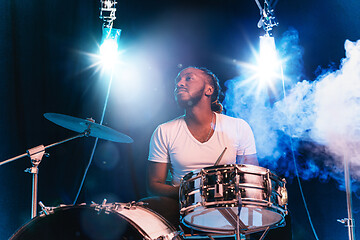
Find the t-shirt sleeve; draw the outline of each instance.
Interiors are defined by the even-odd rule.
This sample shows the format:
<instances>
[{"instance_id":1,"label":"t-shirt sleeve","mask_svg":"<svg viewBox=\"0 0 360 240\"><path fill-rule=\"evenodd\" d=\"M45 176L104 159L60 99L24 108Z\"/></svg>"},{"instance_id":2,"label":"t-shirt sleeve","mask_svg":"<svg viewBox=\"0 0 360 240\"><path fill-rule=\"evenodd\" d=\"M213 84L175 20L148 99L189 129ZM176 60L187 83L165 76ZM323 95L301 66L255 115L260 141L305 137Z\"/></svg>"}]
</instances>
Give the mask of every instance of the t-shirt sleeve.
<instances>
[{"instance_id":1,"label":"t-shirt sleeve","mask_svg":"<svg viewBox=\"0 0 360 240\"><path fill-rule=\"evenodd\" d=\"M242 119L239 123L239 137L238 142L239 140L238 146L237 155L249 155L256 154L256 146L253 132L249 124L243 120Z\"/></svg>"},{"instance_id":2,"label":"t-shirt sleeve","mask_svg":"<svg viewBox=\"0 0 360 240\"><path fill-rule=\"evenodd\" d=\"M162 128L160 126L158 127L157 127L152 136L150 141L149 152L148 160L151 161L156 162L167 163L169 162L169 158L168 149L166 142L166 137Z\"/></svg>"}]
</instances>

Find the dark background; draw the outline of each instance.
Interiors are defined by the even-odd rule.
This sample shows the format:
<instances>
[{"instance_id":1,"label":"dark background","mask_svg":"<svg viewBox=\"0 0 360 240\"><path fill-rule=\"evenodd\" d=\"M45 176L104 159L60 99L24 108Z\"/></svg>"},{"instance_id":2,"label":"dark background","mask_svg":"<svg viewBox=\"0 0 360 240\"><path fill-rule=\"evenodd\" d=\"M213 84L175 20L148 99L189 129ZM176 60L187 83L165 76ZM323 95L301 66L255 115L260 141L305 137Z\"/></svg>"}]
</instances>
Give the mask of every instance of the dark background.
<instances>
[{"instance_id":1,"label":"dark background","mask_svg":"<svg viewBox=\"0 0 360 240\"><path fill-rule=\"evenodd\" d=\"M104 124L134 138L134 144L116 143L100 140L91 166L78 202L101 202L104 197L110 202L129 202L146 196L145 181L145 170L149 141L155 126L182 114L173 98L173 80L182 66L206 66L219 76L223 89L225 81L239 75L233 60L246 62L253 57L252 48L258 49L258 37L264 32L256 26L259 19L259 10L254 1L213 0L173 1L134 1L125 0L118 3L114 27L122 29L120 48L126 50L122 57L126 71L131 73L114 79ZM99 18L99 1L37 0L6 0L1 3L0 76L1 117L0 124L0 161L22 154L28 149L42 144L47 145L74 135L75 133L51 123L43 117L43 113L52 112L83 118L93 117L99 123L109 79L95 67L89 68L95 60L88 55L97 53L101 38L102 22ZM274 12L280 25L274 29L274 36L280 36L291 27L299 32L300 44L304 49L302 74L309 80L315 80L319 66L337 65L344 56L344 41L348 39L355 41L360 38L360 4L357 0L279 1ZM48 206L56 206L60 204L71 204L74 200L91 153L94 138L81 138L47 150L51 157L43 159L40 166L38 199ZM23 172L30 166L29 158L23 158L0 167L0 210L0 239L7 239L23 224L30 220L31 200L31 175ZM320 239L347 239L347 230L337 219L347 217L345 192L340 190L337 183L331 180L325 182L315 179L303 181L304 193L315 228ZM287 186L289 194L289 208L292 214L293 239L314 239L297 183L292 176ZM360 202L354 195L353 203L355 220L359 219Z\"/></svg>"}]
</instances>

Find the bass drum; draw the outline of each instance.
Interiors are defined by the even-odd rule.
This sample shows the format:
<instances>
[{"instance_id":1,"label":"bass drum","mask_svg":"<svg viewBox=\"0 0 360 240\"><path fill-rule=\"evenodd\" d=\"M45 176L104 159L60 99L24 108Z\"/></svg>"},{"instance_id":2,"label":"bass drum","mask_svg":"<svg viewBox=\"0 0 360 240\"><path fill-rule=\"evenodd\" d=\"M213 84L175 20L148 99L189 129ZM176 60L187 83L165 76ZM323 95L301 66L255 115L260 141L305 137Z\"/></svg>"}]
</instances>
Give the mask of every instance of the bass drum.
<instances>
[{"instance_id":1,"label":"bass drum","mask_svg":"<svg viewBox=\"0 0 360 240\"><path fill-rule=\"evenodd\" d=\"M177 234L176 230L161 216L147 208L131 204L117 203L101 205L94 204L90 205L62 206L51 209L48 215L42 214L36 217L19 229L10 239L13 240L46 240L50 239L55 240L61 239L62 240L82 239L91 240L117 240L121 239L126 240L149 239L181 239Z\"/></svg>"}]
</instances>

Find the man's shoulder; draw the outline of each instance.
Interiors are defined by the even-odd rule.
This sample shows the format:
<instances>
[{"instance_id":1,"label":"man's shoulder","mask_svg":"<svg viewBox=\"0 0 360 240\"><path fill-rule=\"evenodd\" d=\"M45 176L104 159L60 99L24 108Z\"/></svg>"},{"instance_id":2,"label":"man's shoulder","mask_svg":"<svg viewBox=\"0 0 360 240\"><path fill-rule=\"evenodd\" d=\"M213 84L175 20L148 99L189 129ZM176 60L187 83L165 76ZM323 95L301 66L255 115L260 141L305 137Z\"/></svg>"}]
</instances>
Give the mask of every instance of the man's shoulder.
<instances>
[{"instance_id":1,"label":"man's shoulder","mask_svg":"<svg viewBox=\"0 0 360 240\"><path fill-rule=\"evenodd\" d=\"M240 118L237 118L223 114L218 114L220 120L226 122L241 123L245 123L246 125L246 121Z\"/></svg>"},{"instance_id":2,"label":"man's shoulder","mask_svg":"<svg viewBox=\"0 0 360 240\"><path fill-rule=\"evenodd\" d=\"M182 122L184 118L184 115L183 115L163 123L158 126L158 128L165 129L170 129L174 127L178 127Z\"/></svg>"}]
</instances>

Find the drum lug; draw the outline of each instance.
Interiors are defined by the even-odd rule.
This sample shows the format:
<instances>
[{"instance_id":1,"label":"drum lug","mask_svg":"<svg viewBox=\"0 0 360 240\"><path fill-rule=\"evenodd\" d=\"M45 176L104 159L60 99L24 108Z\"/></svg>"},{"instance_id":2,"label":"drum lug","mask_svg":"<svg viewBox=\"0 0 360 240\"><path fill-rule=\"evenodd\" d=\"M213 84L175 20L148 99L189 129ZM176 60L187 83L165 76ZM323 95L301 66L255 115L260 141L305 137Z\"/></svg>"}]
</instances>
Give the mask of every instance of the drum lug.
<instances>
[{"instance_id":1,"label":"drum lug","mask_svg":"<svg viewBox=\"0 0 360 240\"><path fill-rule=\"evenodd\" d=\"M287 191L285 187L280 187L280 193L281 195L280 200L282 204L282 206L286 206L288 202L288 195Z\"/></svg>"},{"instance_id":2,"label":"drum lug","mask_svg":"<svg viewBox=\"0 0 360 240\"><path fill-rule=\"evenodd\" d=\"M118 211L122 209L122 207L120 203L114 203L113 205L113 209L116 211Z\"/></svg>"},{"instance_id":3,"label":"drum lug","mask_svg":"<svg viewBox=\"0 0 360 240\"><path fill-rule=\"evenodd\" d=\"M148 203L142 202L143 201L137 202L133 201L128 203L123 207L126 209L130 209L128 210L132 209L136 209L136 207L140 207L148 205Z\"/></svg>"},{"instance_id":4,"label":"drum lug","mask_svg":"<svg viewBox=\"0 0 360 240\"><path fill-rule=\"evenodd\" d=\"M139 206L137 202L133 201L128 203L123 207L126 209L130 209L128 210L132 209L136 209L137 206Z\"/></svg>"},{"instance_id":5,"label":"drum lug","mask_svg":"<svg viewBox=\"0 0 360 240\"><path fill-rule=\"evenodd\" d=\"M52 214L54 211L54 207L47 207L41 202L43 201L39 201L39 204L41 208L42 212L42 214L47 215L45 216Z\"/></svg>"},{"instance_id":6,"label":"drum lug","mask_svg":"<svg viewBox=\"0 0 360 240\"><path fill-rule=\"evenodd\" d=\"M272 189L272 182L270 176L270 172L271 174L270 170L267 170L266 175L266 179L265 179L267 191L267 196L266 196L269 203L271 203Z\"/></svg>"},{"instance_id":7,"label":"drum lug","mask_svg":"<svg viewBox=\"0 0 360 240\"><path fill-rule=\"evenodd\" d=\"M112 207L107 204L105 203L107 203L107 199L104 199L102 203L100 205L96 205L95 208L95 212L96 210L99 215L104 209L104 213L106 214L110 214L110 213L112 209L110 208Z\"/></svg>"}]
</instances>

